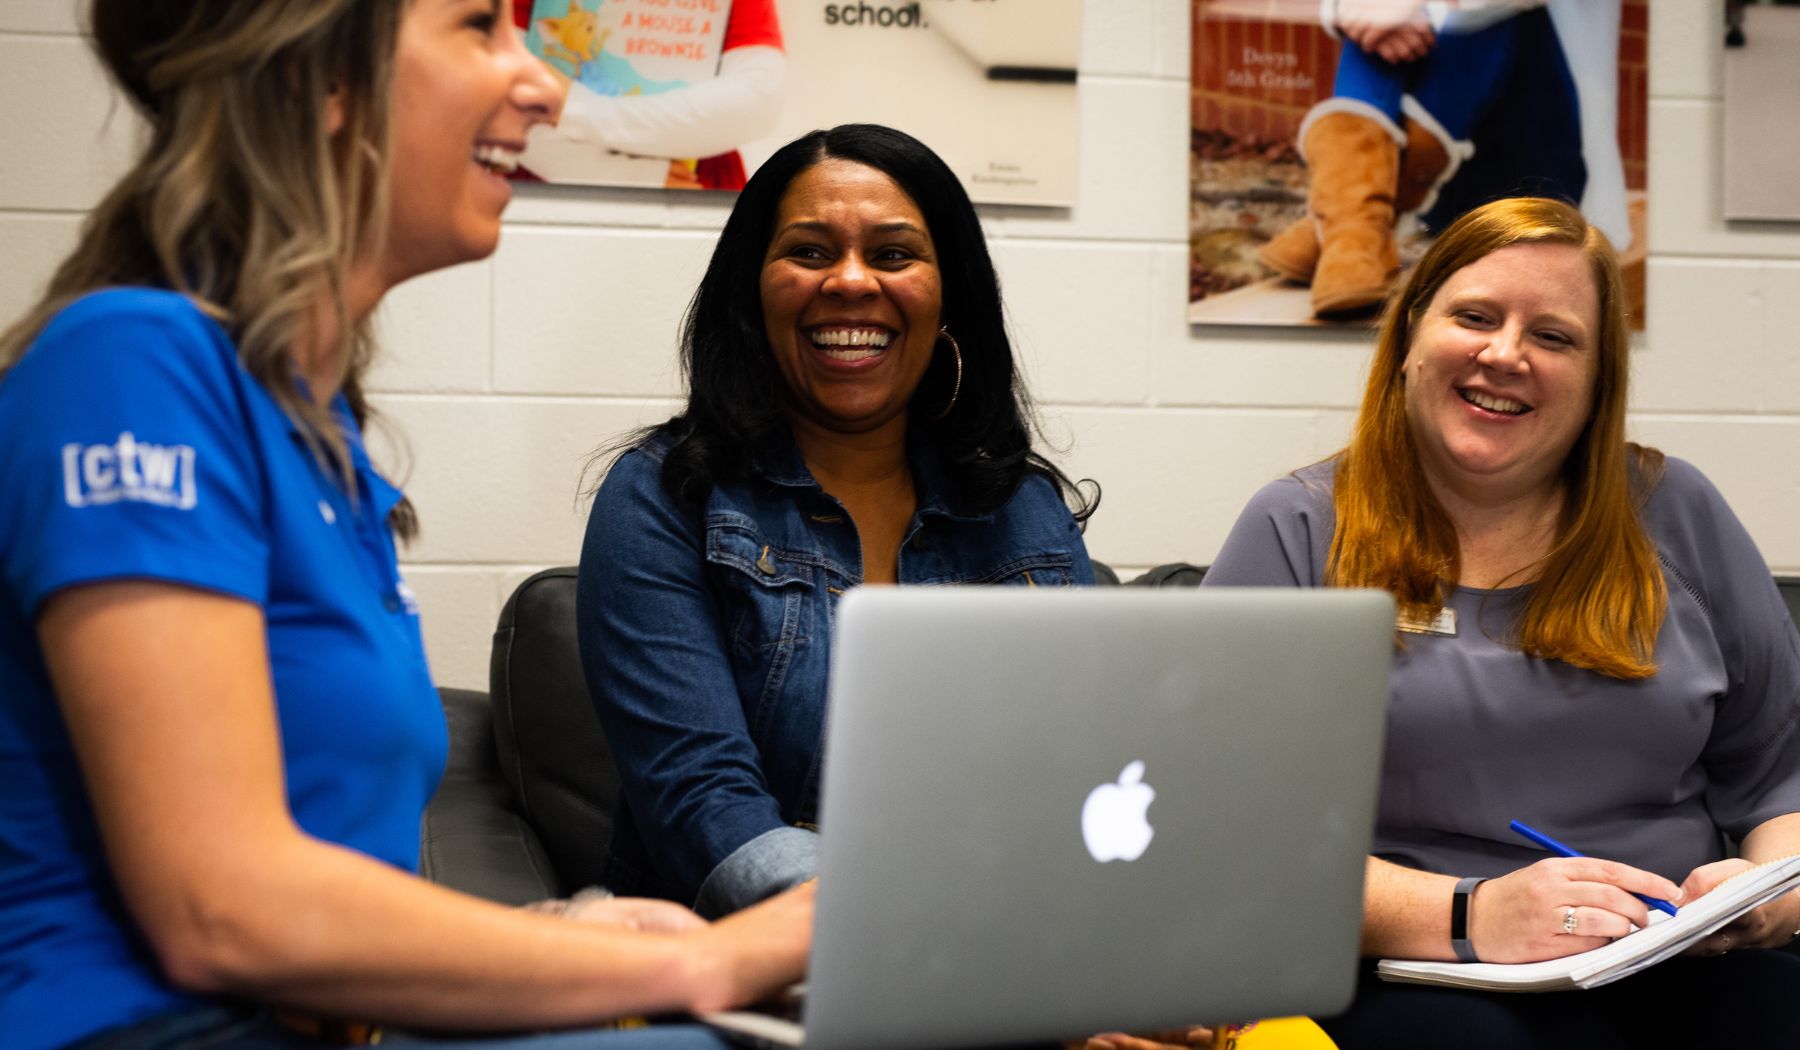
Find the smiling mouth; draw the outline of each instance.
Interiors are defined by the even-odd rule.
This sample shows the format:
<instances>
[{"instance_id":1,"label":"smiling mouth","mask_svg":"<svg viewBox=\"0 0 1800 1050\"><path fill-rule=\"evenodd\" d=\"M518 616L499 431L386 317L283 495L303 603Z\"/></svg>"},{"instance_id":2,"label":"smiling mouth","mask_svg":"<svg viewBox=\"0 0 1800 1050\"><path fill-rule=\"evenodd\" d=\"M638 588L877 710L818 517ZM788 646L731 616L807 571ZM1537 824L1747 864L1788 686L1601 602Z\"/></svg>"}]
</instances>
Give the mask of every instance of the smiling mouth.
<instances>
[{"instance_id":1,"label":"smiling mouth","mask_svg":"<svg viewBox=\"0 0 1800 1050\"><path fill-rule=\"evenodd\" d=\"M497 144L486 143L477 145L472 158L478 164L497 174L510 175L516 171L519 165L520 152Z\"/></svg>"},{"instance_id":2,"label":"smiling mouth","mask_svg":"<svg viewBox=\"0 0 1800 1050\"><path fill-rule=\"evenodd\" d=\"M823 327L811 330L808 335L813 347L831 360L845 362L868 360L884 353L892 338L891 333L882 329L843 327Z\"/></svg>"},{"instance_id":3,"label":"smiling mouth","mask_svg":"<svg viewBox=\"0 0 1800 1050\"><path fill-rule=\"evenodd\" d=\"M1522 415L1532 407L1519 401L1492 396L1471 390L1458 390L1459 395L1466 402L1489 411L1510 416Z\"/></svg>"}]
</instances>

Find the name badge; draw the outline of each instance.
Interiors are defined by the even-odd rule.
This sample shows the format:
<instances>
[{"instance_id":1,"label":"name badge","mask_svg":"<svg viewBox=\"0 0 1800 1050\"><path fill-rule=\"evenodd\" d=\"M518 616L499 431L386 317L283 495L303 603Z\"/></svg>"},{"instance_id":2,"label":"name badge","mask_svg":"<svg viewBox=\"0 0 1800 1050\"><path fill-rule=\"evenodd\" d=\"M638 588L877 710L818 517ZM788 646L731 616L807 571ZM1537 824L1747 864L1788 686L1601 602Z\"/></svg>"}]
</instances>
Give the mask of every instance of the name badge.
<instances>
[{"instance_id":1,"label":"name badge","mask_svg":"<svg viewBox=\"0 0 1800 1050\"><path fill-rule=\"evenodd\" d=\"M1432 618L1415 618L1402 615L1397 617L1396 628L1402 632L1453 637L1458 634L1456 610L1446 605Z\"/></svg>"}]
</instances>

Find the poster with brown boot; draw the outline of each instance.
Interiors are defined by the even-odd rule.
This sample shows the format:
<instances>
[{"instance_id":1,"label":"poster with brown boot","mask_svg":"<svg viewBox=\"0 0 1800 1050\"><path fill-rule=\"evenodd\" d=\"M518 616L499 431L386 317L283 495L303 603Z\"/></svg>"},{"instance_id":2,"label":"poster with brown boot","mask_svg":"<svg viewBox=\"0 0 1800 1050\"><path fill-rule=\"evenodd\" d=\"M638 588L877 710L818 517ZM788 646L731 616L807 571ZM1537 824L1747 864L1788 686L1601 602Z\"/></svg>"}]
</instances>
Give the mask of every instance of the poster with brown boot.
<instances>
[{"instance_id":1,"label":"poster with brown boot","mask_svg":"<svg viewBox=\"0 0 1800 1050\"><path fill-rule=\"evenodd\" d=\"M1420 255L1432 236L1470 208L1505 195L1553 196L1575 203L1615 243L1626 263L1635 319L1642 316L1645 190L1648 0L1494 0L1478 4L1430 3L1420 0L1192 0L1189 323L1255 325L1366 324L1378 314L1404 266Z\"/></svg>"}]
</instances>

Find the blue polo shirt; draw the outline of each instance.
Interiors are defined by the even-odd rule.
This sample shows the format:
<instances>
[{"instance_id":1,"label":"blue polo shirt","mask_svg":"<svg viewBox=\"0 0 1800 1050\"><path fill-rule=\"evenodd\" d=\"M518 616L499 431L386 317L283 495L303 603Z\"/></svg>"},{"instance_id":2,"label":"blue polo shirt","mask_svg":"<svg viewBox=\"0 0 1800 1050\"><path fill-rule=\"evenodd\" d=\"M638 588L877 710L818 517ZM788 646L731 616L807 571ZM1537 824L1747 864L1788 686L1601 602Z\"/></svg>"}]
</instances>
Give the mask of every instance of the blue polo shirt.
<instances>
[{"instance_id":1,"label":"blue polo shirt","mask_svg":"<svg viewBox=\"0 0 1800 1050\"><path fill-rule=\"evenodd\" d=\"M265 615L289 805L302 830L406 870L417 868L420 817L442 771L448 736L423 653L415 601L399 573L386 518L400 494L372 469L341 397L335 407L351 437L356 478L354 498L317 462L291 420L240 363L231 337L183 296L163 290L118 288L86 295L59 313L0 384L0 799L0 1039L9 1048L50 1047L185 1005L188 999L167 984L120 900L39 647L34 625L46 599L69 585L142 578L199 588L256 603Z\"/></svg>"}]
</instances>

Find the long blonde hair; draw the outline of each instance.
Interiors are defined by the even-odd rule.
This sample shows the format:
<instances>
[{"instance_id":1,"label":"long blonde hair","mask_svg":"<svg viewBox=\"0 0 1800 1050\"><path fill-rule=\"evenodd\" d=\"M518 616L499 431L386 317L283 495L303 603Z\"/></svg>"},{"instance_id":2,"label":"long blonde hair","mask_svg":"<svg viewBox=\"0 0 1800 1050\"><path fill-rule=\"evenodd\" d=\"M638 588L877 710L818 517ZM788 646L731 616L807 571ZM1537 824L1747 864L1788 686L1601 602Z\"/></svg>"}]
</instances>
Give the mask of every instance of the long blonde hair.
<instances>
[{"instance_id":1,"label":"long blonde hair","mask_svg":"<svg viewBox=\"0 0 1800 1050\"><path fill-rule=\"evenodd\" d=\"M1406 415L1402 371L1416 325L1449 275L1498 250L1517 244L1563 244L1578 249L1588 261L1599 298L1596 381L1591 415L1564 465L1565 502L1556 542L1542 563L1537 584L1517 622L1515 642L1523 652L1628 680L1654 675L1653 653L1668 599L1658 556L1639 519L1638 509L1661 476L1662 454L1624 440L1629 356L1624 285L1615 253L1603 234L1570 205L1542 198L1509 198L1490 203L1460 218L1438 237L1385 311L1359 417L1337 469L1334 493L1336 523L1325 575L1328 585L1376 587L1393 593L1404 615L1428 618L1442 609L1449 585L1459 579L1460 555L1454 528L1426 484Z\"/></svg>"},{"instance_id":2,"label":"long blonde hair","mask_svg":"<svg viewBox=\"0 0 1800 1050\"><path fill-rule=\"evenodd\" d=\"M344 346L338 379L359 425L370 415L360 382L374 351L367 322L351 324L343 296L352 254L377 244L385 226L390 86L403 0L95 0L90 10L94 46L102 62L149 124L148 141L132 167L87 217L77 248L60 265L38 303L0 336L0 370L15 364L44 325L73 299L100 288L121 285L158 286L182 293L234 335L242 363L298 425L316 455L350 478L348 440L329 411L296 389L297 351L323 301L331 305ZM409 507L392 522L403 536L415 530Z\"/></svg>"}]
</instances>

